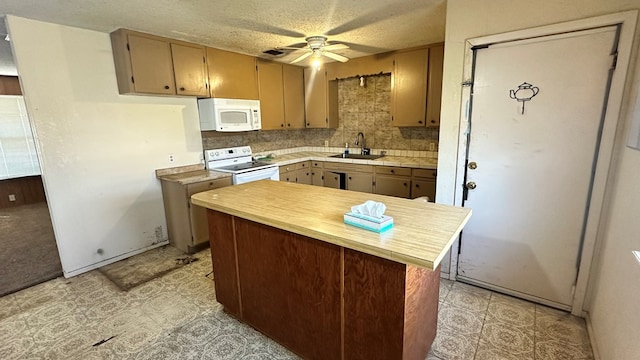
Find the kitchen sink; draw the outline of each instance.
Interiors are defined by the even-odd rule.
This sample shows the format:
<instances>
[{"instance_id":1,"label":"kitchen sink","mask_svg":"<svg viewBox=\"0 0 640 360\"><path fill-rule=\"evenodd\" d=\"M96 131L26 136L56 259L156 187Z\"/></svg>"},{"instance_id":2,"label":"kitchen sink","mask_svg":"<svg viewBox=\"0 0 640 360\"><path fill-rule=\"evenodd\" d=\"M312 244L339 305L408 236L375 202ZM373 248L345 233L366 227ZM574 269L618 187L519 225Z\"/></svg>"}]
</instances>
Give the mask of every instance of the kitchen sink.
<instances>
[{"instance_id":1,"label":"kitchen sink","mask_svg":"<svg viewBox=\"0 0 640 360\"><path fill-rule=\"evenodd\" d=\"M359 159L366 159L371 160L380 158L386 155L372 155L352 154L337 154L329 157L336 158Z\"/></svg>"}]
</instances>

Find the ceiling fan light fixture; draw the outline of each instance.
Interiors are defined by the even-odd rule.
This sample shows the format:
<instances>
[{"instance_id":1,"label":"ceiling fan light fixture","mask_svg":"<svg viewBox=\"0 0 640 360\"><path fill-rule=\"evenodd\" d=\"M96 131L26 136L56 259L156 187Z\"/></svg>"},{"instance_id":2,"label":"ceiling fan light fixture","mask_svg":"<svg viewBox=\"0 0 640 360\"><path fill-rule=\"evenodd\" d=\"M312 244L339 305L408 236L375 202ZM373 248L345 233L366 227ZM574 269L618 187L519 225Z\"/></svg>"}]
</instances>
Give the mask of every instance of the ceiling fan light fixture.
<instances>
[{"instance_id":1,"label":"ceiling fan light fixture","mask_svg":"<svg viewBox=\"0 0 640 360\"><path fill-rule=\"evenodd\" d=\"M315 70L320 70L321 66L322 66L322 62L320 58L321 57L314 57L314 59L312 61L312 66L313 66Z\"/></svg>"}]
</instances>

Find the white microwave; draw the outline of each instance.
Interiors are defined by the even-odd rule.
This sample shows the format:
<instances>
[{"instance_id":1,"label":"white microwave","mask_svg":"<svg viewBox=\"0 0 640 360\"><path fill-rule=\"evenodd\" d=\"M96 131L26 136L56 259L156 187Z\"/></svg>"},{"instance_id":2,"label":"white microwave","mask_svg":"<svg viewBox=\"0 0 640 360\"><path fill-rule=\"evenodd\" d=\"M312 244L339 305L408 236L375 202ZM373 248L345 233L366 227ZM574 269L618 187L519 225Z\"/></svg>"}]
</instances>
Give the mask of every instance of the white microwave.
<instances>
[{"instance_id":1,"label":"white microwave","mask_svg":"<svg viewBox=\"0 0 640 360\"><path fill-rule=\"evenodd\" d=\"M198 107L201 131L207 131L211 130L225 132L249 131L261 129L260 100L229 99L217 98L198 99Z\"/></svg>"}]
</instances>

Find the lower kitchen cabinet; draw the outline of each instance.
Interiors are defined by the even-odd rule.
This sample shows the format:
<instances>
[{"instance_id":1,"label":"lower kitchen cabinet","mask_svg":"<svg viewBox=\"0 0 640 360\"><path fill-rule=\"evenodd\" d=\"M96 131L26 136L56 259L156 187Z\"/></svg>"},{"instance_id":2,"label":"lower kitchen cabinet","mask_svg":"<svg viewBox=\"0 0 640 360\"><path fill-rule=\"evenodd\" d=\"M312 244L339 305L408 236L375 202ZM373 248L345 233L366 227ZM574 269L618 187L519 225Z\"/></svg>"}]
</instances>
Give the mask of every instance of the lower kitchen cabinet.
<instances>
[{"instance_id":1,"label":"lower kitchen cabinet","mask_svg":"<svg viewBox=\"0 0 640 360\"><path fill-rule=\"evenodd\" d=\"M208 226L206 214L206 209L196 205L192 205L190 199L193 194L218 188L232 185L232 181L231 177L199 182L186 185L176 182L161 180L162 192L170 244L186 253L192 254L202 249L206 248L209 242L208 235Z\"/></svg>"},{"instance_id":2,"label":"lower kitchen cabinet","mask_svg":"<svg viewBox=\"0 0 640 360\"><path fill-rule=\"evenodd\" d=\"M337 189L341 189L341 178L342 174L325 170L324 172L323 170L323 186Z\"/></svg>"},{"instance_id":3,"label":"lower kitchen cabinet","mask_svg":"<svg viewBox=\"0 0 640 360\"><path fill-rule=\"evenodd\" d=\"M323 174L322 163L317 161L313 161L312 163L311 161L311 184L314 185L319 186L323 186Z\"/></svg>"},{"instance_id":4,"label":"lower kitchen cabinet","mask_svg":"<svg viewBox=\"0 0 640 360\"><path fill-rule=\"evenodd\" d=\"M280 172L280 181L291 182L295 183L296 181L297 183L297 171L294 170L290 171Z\"/></svg>"},{"instance_id":5,"label":"lower kitchen cabinet","mask_svg":"<svg viewBox=\"0 0 640 360\"><path fill-rule=\"evenodd\" d=\"M374 193L377 194L392 196L406 198L410 198L411 192L411 179L407 178L392 176L376 175L375 182Z\"/></svg>"},{"instance_id":6,"label":"lower kitchen cabinet","mask_svg":"<svg viewBox=\"0 0 640 360\"><path fill-rule=\"evenodd\" d=\"M347 177L346 182L346 188L347 190L371 193L373 192L373 175L365 173L347 173L346 176Z\"/></svg>"},{"instance_id":7,"label":"lower kitchen cabinet","mask_svg":"<svg viewBox=\"0 0 640 360\"><path fill-rule=\"evenodd\" d=\"M413 169L412 172L413 177L412 181L411 192L411 198L415 198L423 196L427 196L430 202L435 202L436 188L436 182L437 170L429 169Z\"/></svg>"},{"instance_id":8,"label":"lower kitchen cabinet","mask_svg":"<svg viewBox=\"0 0 640 360\"><path fill-rule=\"evenodd\" d=\"M312 184L312 173L311 169L312 169L311 161L305 161L296 164L296 171L297 183L305 184L310 185Z\"/></svg>"}]
</instances>

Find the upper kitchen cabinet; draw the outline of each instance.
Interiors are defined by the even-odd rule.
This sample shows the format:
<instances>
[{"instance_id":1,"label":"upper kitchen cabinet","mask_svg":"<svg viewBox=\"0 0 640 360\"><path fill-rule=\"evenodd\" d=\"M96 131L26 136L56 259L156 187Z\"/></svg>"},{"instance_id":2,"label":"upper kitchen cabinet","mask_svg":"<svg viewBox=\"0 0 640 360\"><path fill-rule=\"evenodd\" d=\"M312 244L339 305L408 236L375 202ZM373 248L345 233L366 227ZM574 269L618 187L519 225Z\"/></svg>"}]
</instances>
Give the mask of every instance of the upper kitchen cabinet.
<instances>
[{"instance_id":1,"label":"upper kitchen cabinet","mask_svg":"<svg viewBox=\"0 0 640 360\"><path fill-rule=\"evenodd\" d=\"M287 129L299 129L305 127L304 110L304 88L303 69L302 67L263 60L258 60L258 78L261 109L262 130Z\"/></svg>"},{"instance_id":2,"label":"upper kitchen cabinet","mask_svg":"<svg viewBox=\"0 0 640 360\"><path fill-rule=\"evenodd\" d=\"M161 94L170 95L175 94L175 85L170 43L166 39L121 29L111 33L111 36L118 87L121 94L139 93L150 94Z\"/></svg>"},{"instance_id":3,"label":"upper kitchen cabinet","mask_svg":"<svg viewBox=\"0 0 640 360\"><path fill-rule=\"evenodd\" d=\"M442 73L443 45L427 48L401 52L397 52L394 57L394 63L392 75L392 126L404 127L439 126Z\"/></svg>"},{"instance_id":4,"label":"upper kitchen cabinet","mask_svg":"<svg viewBox=\"0 0 640 360\"><path fill-rule=\"evenodd\" d=\"M123 29L119 29L111 34L113 53L119 92L123 94L193 95L200 96L206 96L206 69L204 65L204 47L196 45ZM177 84L180 89L175 89Z\"/></svg>"},{"instance_id":5,"label":"upper kitchen cabinet","mask_svg":"<svg viewBox=\"0 0 640 360\"><path fill-rule=\"evenodd\" d=\"M441 103L443 78L444 44L429 48L429 71L428 78L427 101L427 107L426 126L440 126Z\"/></svg>"},{"instance_id":6,"label":"upper kitchen cabinet","mask_svg":"<svg viewBox=\"0 0 640 360\"><path fill-rule=\"evenodd\" d=\"M204 46L184 44L171 43L171 50L173 62L177 95L189 95L203 97L209 97L207 82L207 70L205 50Z\"/></svg>"},{"instance_id":7,"label":"upper kitchen cabinet","mask_svg":"<svg viewBox=\"0 0 640 360\"><path fill-rule=\"evenodd\" d=\"M282 129L285 128L284 111L283 69L281 63L258 60L258 78L260 101L262 128L264 130Z\"/></svg>"},{"instance_id":8,"label":"upper kitchen cabinet","mask_svg":"<svg viewBox=\"0 0 640 360\"><path fill-rule=\"evenodd\" d=\"M392 106L392 124L395 126L425 126L427 82L429 49L419 49L411 51L396 53L394 60L394 69L392 73L392 92L391 96Z\"/></svg>"},{"instance_id":9,"label":"upper kitchen cabinet","mask_svg":"<svg viewBox=\"0 0 640 360\"><path fill-rule=\"evenodd\" d=\"M304 68L304 74L306 127L309 128L338 128L337 80L333 80L329 81L327 77L327 71L323 69L318 70L312 67Z\"/></svg>"},{"instance_id":10,"label":"upper kitchen cabinet","mask_svg":"<svg viewBox=\"0 0 640 360\"><path fill-rule=\"evenodd\" d=\"M294 129L298 129L305 128L304 89L304 69L298 66L283 64L283 83L284 105L285 120L287 128Z\"/></svg>"},{"instance_id":11,"label":"upper kitchen cabinet","mask_svg":"<svg viewBox=\"0 0 640 360\"><path fill-rule=\"evenodd\" d=\"M251 56L231 52L212 48L207 48L207 60L209 77L210 93L211 97L239 99L250 99L255 100L259 99L259 95L258 80L256 58Z\"/></svg>"}]
</instances>

